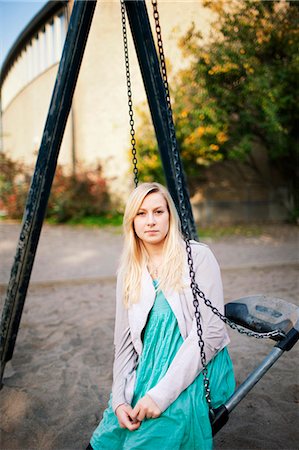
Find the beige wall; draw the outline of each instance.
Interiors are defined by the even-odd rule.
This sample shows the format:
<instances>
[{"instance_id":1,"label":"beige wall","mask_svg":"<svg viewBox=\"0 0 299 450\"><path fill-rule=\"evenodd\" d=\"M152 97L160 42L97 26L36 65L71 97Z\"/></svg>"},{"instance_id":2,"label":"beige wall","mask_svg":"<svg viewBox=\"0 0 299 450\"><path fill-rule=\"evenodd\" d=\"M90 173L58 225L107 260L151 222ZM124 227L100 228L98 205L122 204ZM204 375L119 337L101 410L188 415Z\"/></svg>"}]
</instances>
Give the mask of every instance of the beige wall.
<instances>
[{"instance_id":1,"label":"beige wall","mask_svg":"<svg viewBox=\"0 0 299 450\"><path fill-rule=\"evenodd\" d=\"M3 125L3 143L4 151L15 160L22 161L26 164L35 165L36 157L41 141L44 127L55 81L58 66L54 65L37 77L17 94L4 111L2 119ZM68 123L63 140L59 157L59 163L70 166L71 162L71 134L70 123Z\"/></svg>"}]
</instances>

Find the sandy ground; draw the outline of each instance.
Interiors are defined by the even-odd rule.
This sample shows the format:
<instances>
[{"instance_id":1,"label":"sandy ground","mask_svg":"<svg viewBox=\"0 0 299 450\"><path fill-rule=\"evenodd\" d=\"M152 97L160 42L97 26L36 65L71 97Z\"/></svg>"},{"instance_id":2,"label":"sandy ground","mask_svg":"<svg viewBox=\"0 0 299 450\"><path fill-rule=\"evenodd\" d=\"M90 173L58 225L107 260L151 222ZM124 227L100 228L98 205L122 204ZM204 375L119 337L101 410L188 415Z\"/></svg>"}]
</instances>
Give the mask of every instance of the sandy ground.
<instances>
[{"instance_id":1,"label":"sandy ground","mask_svg":"<svg viewBox=\"0 0 299 450\"><path fill-rule=\"evenodd\" d=\"M120 231L48 226L44 226L35 263L13 358L6 366L4 385L0 392L1 412L1 450L76 450L84 449L106 406L111 387L113 354L112 345L114 305L115 273L121 240ZM246 450L269 449L292 450L299 448L298 420L299 382L297 363L299 345L283 356L231 414L228 424L215 437L215 449ZM214 240L206 240L214 252L221 266L226 300L259 293L279 297L298 305L298 256L299 242L298 228L285 226L265 228L261 236L248 238L236 237ZM275 344L268 340L259 341L231 332L230 352L234 363L237 382L242 381ZM2 305L20 228L17 224L0 224L0 282Z\"/></svg>"}]
</instances>

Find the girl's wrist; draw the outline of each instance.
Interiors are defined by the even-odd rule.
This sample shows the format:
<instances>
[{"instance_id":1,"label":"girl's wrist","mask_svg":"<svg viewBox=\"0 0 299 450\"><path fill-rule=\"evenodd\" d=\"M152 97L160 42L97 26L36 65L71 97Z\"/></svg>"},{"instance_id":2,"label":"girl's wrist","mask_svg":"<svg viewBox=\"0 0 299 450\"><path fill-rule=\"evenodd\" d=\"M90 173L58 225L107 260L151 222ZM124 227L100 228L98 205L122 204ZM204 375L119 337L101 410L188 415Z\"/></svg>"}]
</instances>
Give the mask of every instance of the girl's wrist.
<instances>
[{"instance_id":1,"label":"girl's wrist","mask_svg":"<svg viewBox=\"0 0 299 450\"><path fill-rule=\"evenodd\" d=\"M117 414L117 411L119 407L127 405L126 403L122 403L118 405L115 410L115 414Z\"/></svg>"}]
</instances>

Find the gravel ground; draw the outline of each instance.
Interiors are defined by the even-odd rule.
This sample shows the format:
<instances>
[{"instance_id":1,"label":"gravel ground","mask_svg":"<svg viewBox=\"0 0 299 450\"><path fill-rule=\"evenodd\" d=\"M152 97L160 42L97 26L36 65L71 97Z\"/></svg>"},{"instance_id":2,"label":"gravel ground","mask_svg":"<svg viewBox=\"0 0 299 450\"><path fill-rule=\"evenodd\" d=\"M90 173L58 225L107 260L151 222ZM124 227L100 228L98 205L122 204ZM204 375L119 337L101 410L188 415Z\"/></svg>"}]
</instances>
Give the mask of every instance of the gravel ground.
<instances>
[{"instance_id":1,"label":"gravel ground","mask_svg":"<svg viewBox=\"0 0 299 450\"><path fill-rule=\"evenodd\" d=\"M84 449L107 404L112 382L112 338L113 334L115 274L121 243L121 236L118 229L90 229L75 227L45 225L41 236L13 358L6 368L3 388L0 392L1 408L1 432L0 449L5 450L45 449L60 450ZM298 305L299 286L298 281L298 228L289 226L266 227L258 237L232 237L204 240L214 252L221 266L226 300L259 293L282 298ZM291 352L284 355L231 414L229 423L216 435L215 449L246 450L270 449L291 450L298 449L298 371L296 367L298 348L294 348ZM272 341L258 341L230 332L231 338L230 352L234 363L237 382L241 382L273 346ZM20 224L0 223L0 287L3 301L20 229Z\"/></svg>"}]
</instances>

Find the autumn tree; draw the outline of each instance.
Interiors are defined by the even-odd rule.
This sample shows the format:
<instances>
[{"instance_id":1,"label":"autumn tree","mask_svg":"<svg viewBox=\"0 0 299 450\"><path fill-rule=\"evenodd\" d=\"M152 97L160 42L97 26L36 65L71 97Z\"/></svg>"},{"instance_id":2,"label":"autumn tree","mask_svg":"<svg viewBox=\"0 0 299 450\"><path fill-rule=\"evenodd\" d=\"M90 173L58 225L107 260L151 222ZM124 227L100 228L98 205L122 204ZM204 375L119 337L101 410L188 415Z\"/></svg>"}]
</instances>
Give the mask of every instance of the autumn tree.
<instances>
[{"instance_id":1,"label":"autumn tree","mask_svg":"<svg viewBox=\"0 0 299 450\"><path fill-rule=\"evenodd\" d=\"M200 33L192 26L179 42L184 57L190 60L189 66L178 74L172 86L173 107L178 140L185 168L188 178L196 184L200 179L203 167L225 160L242 161L259 171L253 155L255 149L263 148L267 153L269 165L274 166L288 186L294 209L299 210L299 190L296 184L298 177L298 86L299 72L298 55L298 31L299 3L290 1L248 1L226 2L213 0L205 2L205 6L211 9L216 18L208 41L203 41ZM139 148L145 178L155 177L161 180L162 172L156 150L156 145L148 119L144 117L142 137Z\"/></svg>"}]
</instances>

